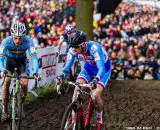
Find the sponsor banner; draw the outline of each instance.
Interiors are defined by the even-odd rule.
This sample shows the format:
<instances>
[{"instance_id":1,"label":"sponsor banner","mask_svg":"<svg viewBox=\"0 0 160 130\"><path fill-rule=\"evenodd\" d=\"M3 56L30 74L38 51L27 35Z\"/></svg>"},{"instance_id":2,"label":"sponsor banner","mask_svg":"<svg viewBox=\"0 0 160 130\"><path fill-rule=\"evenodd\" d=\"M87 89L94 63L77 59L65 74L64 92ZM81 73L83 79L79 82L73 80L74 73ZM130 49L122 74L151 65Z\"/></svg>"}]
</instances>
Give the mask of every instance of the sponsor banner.
<instances>
[{"instance_id":1,"label":"sponsor banner","mask_svg":"<svg viewBox=\"0 0 160 130\"><path fill-rule=\"evenodd\" d=\"M57 49L53 46L52 47L42 48L36 50L39 63L39 72L42 77L41 81L39 81L39 83L38 87L41 86L45 86L47 84L51 84L55 78L55 77L57 77L55 76L60 74L62 69L64 65L64 64L63 60L58 62L56 61L58 60L56 56ZM60 54L65 56L65 53L67 48L66 44L63 44L61 48ZM30 82L29 80L29 85L28 87L30 91L34 86L35 82L32 80ZM33 74L32 67L32 66L33 65L29 64L29 67L31 71L31 75ZM28 62L30 63L32 62Z\"/></svg>"},{"instance_id":2,"label":"sponsor banner","mask_svg":"<svg viewBox=\"0 0 160 130\"><path fill-rule=\"evenodd\" d=\"M45 86L47 84L51 84L55 78L55 77L57 77L55 76L60 74L62 69L64 65L64 62L63 61L59 62L57 62L56 52L57 52L56 48L53 46L51 47L36 49L38 59L39 63L39 73L42 77L42 80L38 82L38 86L36 87ZM35 80L29 80L28 88L29 92L35 85ZM66 50L66 44L65 44L61 46L61 50L60 54L65 56ZM33 75L33 71L30 59L29 60L29 64L30 76ZM1 99L2 90L0 86L0 88L0 101ZM0 78L0 83L2 83L2 81ZM13 80L12 83L10 84L13 84Z\"/></svg>"},{"instance_id":3,"label":"sponsor banner","mask_svg":"<svg viewBox=\"0 0 160 130\"><path fill-rule=\"evenodd\" d=\"M39 74L40 74L42 78L40 82L39 80L39 85L37 86L45 86L45 84L49 84L52 83L52 82L56 76L56 53L55 55L56 50L55 47L48 47L46 48L41 48L36 50L39 63ZM29 82L29 90L33 88L35 82L32 80L30 81ZM33 75L31 60L29 63L29 68L32 76L32 73Z\"/></svg>"}]
</instances>

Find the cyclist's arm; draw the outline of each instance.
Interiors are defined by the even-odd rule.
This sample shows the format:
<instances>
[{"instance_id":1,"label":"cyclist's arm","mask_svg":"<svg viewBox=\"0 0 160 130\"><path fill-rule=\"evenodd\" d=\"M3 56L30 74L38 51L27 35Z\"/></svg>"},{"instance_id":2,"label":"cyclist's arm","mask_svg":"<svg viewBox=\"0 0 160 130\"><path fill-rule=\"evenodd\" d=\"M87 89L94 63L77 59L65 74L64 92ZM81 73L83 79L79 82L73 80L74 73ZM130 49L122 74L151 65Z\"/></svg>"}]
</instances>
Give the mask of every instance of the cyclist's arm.
<instances>
[{"instance_id":1,"label":"cyclist's arm","mask_svg":"<svg viewBox=\"0 0 160 130\"><path fill-rule=\"evenodd\" d=\"M67 54L67 62L66 62L61 74L62 75L65 77L69 75L69 70L70 72L71 67L73 64L74 60L76 56L72 53L71 48Z\"/></svg>"},{"instance_id":2,"label":"cyclist's arm","mask_svg":"<svg viewBox=\"0 0 160 130\"><path fill-rule=\"evenodd\" d=\"M5 69L5 61L7 48L7 41L8 40L4 39L1 44L0 47L0 71L4 71Z\"/></svg>"},{"instance_id":3,"label":"cyclist's arm","mask_svg":"<svg viewBox=\"0 0 160 130\"><path fill-rule=\"evenodd\" d=\"M62 45L62 44L64 41L65 40L63 36L61 35L59 40L58 42L57 49L59 53Z\"/></svg>"},{"instance_id":4,"label":"cyclist's arm","mask_svg":"<svg viewBox=\"0 0 160 130\"><path fill-rule=\"evenodd\" d=\"M103 54L102 49L101 47L97 47L97 49L93 52L92 53L94 57L94 59L96 63L97 69L98 67L98 72L96 76L96 78L98 81L103 78L103 77L105 73L105 67Z\"/></svg>"},{"instance_id":5,"label":"cyclist's arm","mask_svg":"<svg viewBox=\"0 0 160 130\"><path fill-rule=\"evenodd\" d=\"M30 41L30 45L28 49L29 56L30 56L33 70L34 73L38 73L39 66L38 61L38 60L35 48L32 41L31 43Z\"/></svg>"}]
</instances>

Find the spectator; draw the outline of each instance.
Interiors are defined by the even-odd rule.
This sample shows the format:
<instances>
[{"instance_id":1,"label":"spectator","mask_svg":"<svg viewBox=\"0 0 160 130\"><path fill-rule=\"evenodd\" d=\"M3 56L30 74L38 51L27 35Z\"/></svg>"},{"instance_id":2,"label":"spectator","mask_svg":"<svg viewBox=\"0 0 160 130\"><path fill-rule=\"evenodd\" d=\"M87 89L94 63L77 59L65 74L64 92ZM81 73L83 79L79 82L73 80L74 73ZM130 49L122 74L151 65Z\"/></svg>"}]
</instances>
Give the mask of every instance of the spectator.
<instances>
[{"instance_id":1,"label":"spectator","mask_svg":"<svg viewBox=\"0 0 160 130\"><path fill-rule=\"evenodd\" d=\"M121 59L124 63L124 67L123 65L124 75L128 73L131 74L131 69L135 70L136 79L143 79L144 72L139 69L149 65L154 69L152 74L155 79L157 79L155 75L159 72L158 67L155 62L160 58L160 21L160 13L160 9L147 4L143 5L139 5L133 2L126 2L122 1L116 9L115 13L105 16L105 18L94 22L93 36L93 40L100 42L107 51L110 56L112 61L117 62ZM12 22L17 20L26 24L26 25L30 30L28 34L35 42L37 48L41 47L54 46L58 43L60 36L64 30L64 28L68 23L76 27L75 16L75 0L59 0L55 1L51 0L47 1L31 0L24 0L22 1L18 0L9 2L4 0L0 0L0 41L5 37L10 35L9 33L9 29ZM93 10L94 14L98 13L97 8L97 1L94 1L94 6ZM154 62L151 61L151 57L154 57ZM115 64L115 68L112 70L116 69L118 64Z\"/></svg>"}]
</instances>

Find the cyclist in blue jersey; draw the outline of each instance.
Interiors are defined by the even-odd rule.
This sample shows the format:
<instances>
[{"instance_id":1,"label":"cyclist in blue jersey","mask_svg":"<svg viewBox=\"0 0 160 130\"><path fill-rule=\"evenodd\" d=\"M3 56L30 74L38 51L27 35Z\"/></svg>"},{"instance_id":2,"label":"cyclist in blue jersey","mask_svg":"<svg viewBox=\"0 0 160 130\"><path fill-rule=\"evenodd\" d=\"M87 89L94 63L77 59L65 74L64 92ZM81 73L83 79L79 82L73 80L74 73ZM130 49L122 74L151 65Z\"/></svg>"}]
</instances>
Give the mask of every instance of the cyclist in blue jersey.
<instances>
[{"instance_id":1,"label":"cyclist in blue jersey","mask_svg":"<svg viewBox=\"0 0 160 130\"><path fill-rule=\"evenodd\" d=\"M17 68L17 72L23 76L29 75L28 64L26 54L26 52L27 50L31 59L32 64L34 73L33 76L36 78L40 79L40 75L38 73L39 66L38 63L38 59L36 55L36 53L33 42L31 39L26 36L26 29L24 24L23 23L15 22L17 23L13 23L10 30L11 34L11 36L6 37L2 42L0 48L0 65L1 77L3 78L6 73L11 74L13 73L15 68ZM2 121L6 121L8 117L8 113L7 109L9 97L9 88L11 80L10 78L5 78L4 85L3 83L2 90L2 104L3 108L1 118ZM28 79L23 79L22 78L21 83L22 91L21 89L22 103L24 101L27 94L27 91Z\"/></svg>"},{"instance_id":2,"label":"cyclist in blue jersey","mask_svg":"<svg viewBox=\"0 0 160 130\"><path fill-rule=\"evenodd\" d=\"M75 58L77 57L79 60L84 61L84 65L82 69L77 78L76 82L83 83L90 83L91 86L96 86L96 89L94 90L94 94L97 106L97 127L102 127L102 116L103 106L103 102L100 96L106 86L111 74L111 65L110 60L106 51L105 50L99 43L91 41L90 42L86 42L86 36L84 32L80 31L75 31L77 32L72 33L69 39L70 47L70 48L67 55L67 61L64 67L60 76L57 77L62 79L64 78L69 74L69 70L71 67L73 63ZM75 90L72 101L74 101L75 97L75 94L76 90ZM59 81L61 80L56 80L56 84L57 84L61 83ZM94 78L92 77L95 76Z\"/></svg>"},{"instance_id":3,"label":"cyclist in blue jersey","mask_svg":"<svg viewBox=\"0 0 160 130\"><path fill-rule=\"evenodd\" d=\"M69 47L69 43L68 39L71 34L72 33L76 30L74 28L71 24L67 24L67 27L66 25L64 33L61 34L57 47L58 53L60 53L60 50L63 42L66 42L67 43L67 47L66 54L68 51Z\"/></svg>"}]
</instances>

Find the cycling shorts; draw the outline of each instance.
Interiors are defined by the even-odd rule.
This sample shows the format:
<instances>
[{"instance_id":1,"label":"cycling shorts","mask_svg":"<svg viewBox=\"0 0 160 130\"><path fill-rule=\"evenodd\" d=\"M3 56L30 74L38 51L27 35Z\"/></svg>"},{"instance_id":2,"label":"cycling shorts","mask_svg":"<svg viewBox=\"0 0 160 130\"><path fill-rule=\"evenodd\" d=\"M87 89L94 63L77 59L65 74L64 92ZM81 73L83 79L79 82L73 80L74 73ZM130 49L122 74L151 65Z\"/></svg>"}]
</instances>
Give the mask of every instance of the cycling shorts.
<instances>
[{"instance_id":1,"label":"cycling shorts","mask_svg":"<svg viewBox=\"0 0 160 130\"><path fill-rule=\"evenodd\" d=\"M17 71L19 75L25 73L28 75L29 75L28 61L26 57L22 58L15 58L7 57L6 62L6 69L12 73L13 73L15 68L17 68Z\"/></svg>"},{"instance_id":2,"label":"cycling shorts","mask_svg":"<svg viewBox=\"0 0 160 130\"><path fill-rule=\"evenodd\" d=\"M78 76L77 79L82 79L86 81L86 83L88 83L92 81L94 75L95 77L98 72L98 70L97 66L94 66L86 62L84 65L84 66ZM111 70L111 65L110 60L107 60L106 64L105 62L105 73L103 77L102 77L98 83L98 84L104 88L105 88L106 84L107 85L109 78L110 80Z\"/></svg>"}]
</instances>

